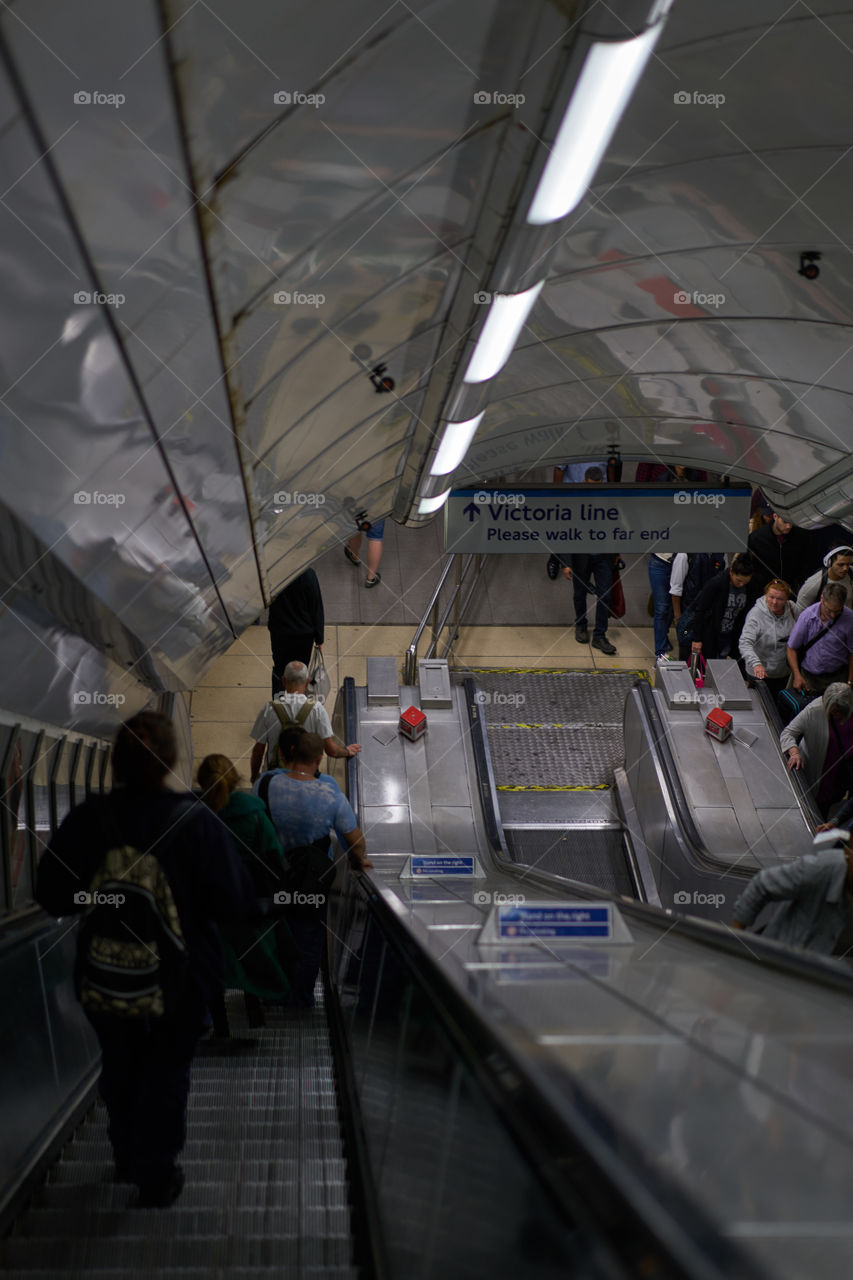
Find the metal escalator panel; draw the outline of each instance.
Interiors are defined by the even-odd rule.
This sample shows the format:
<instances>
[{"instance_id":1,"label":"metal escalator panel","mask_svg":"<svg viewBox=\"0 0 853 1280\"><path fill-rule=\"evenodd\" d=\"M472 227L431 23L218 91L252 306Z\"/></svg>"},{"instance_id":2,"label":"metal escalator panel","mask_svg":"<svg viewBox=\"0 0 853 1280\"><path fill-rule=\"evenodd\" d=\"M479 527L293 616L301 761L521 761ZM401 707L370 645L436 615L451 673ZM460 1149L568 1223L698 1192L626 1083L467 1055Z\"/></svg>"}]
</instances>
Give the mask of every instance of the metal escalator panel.
<instances>
[{"instance_id":1,"label":"metal escalator panel","mask_svg":"<svg viewBox=\"0 0 853 1280\"><path fill-rule=\"evenodd\" d=\"M477 695L487 726L497 789L564 790L605 788L613 785L613 769L623 762L623 718L625 697L642 671L494 671L478 669L474 673L478 687Z\"/></svg>"},{"instance_id":2,"label":"metal escalator panel","mask_svg":"<svg viewBox=\"0 0 853 1280\"><path fill-rule=\"evenodd\" d=\"M623 720L625 699L642 671L520 671L479 669L475 673L478 689L475 695L484 719L505 842L513 862L598 887L610 893L646 897L628 866L622 828L614 798L614 771L622 765L624 754Z\"/></svg>"},{"instance_id":3,"label":"metal escalator panel","mask_svg":"<svg viewBox=\"0 0 853 1280\"><path fill-rule=\"evenodd\" d=\"M634 891L623 853L623 834L620 826L605 828L564 828L542 827L515 828L504 825L504 834L509 852L513 860L541 871L594 885L612 894L633 896Z\"/></svg>"},{"instance_id":4,"label":"metal escalator panel","mask_svg":"<svg viewBox=\"0 0 853 1280\"><path fill-rule=\"evenodd\" d=\"M201 1052L193 1063L185 1149L179 1158L187 1180L178 1202L164 1210L137 1210L135 1187L116 1183L103 1106L98 1106L80 1128L0 1250L4 1275L32 1280L68 1273L143 1277L179 1274L188 1278L250 1274L333 1277L337 1280L355 1280L347 1176L327 1024L321 1007L301 1020L284 1023L282 1013L268 1009L268 1028L248 1032L242 1018L242 1004L235 992L228 1000L233 1035L255 1037L256 1045L248 1051L218 1057Z\"/></svg>"}]
</instances>

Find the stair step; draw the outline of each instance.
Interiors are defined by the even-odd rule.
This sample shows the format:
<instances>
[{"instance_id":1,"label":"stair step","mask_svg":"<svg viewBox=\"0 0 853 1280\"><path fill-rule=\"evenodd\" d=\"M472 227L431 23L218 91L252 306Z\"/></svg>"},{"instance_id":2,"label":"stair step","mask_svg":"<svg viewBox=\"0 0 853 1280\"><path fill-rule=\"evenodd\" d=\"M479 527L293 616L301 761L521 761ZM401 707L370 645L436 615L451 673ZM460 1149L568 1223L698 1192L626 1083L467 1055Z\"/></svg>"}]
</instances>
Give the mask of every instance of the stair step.
<instances>
[{"instance_id":1,"label":"stair step","mask_svg":"<svg viewBox=\"0 0 853 1280\"><path fill-rule=\"evenodd\" d=\"M169 1210L170 1234L177 1235L249 1237L267 1235L283 1237L299 1235L300 1227L311 1235L336 1237L348 1235L349 1230L348 1207L301 1209L297 1197L276 1207L263 1208L226 1206L222 1208L191 1206L184 1204L183 1196ZM104 1235L112 1237L139 1235L140 1210L134 1207L136 1196L134 1188L126 1188L124 1205L102 1208L91 1205L60 1208L37 1208L26 1215L25 1222L17 1229L15 1238L37 1238Z\"/></svg>"},{"instance_id":2,"label":"stair step","mask_svg":"<svg viewBox=\"0 0 853 1280\"><path fill-rule=\"evenodd\" d=\"M170 1276L177 1267L206 1268L209 1274L239 1266L297 1268L300 1261L316 1266L347 1266L351 1264L349 1232L338 1236L263 1235L227 1238L218 1234L180 1238L172 1235L172 1214L170 1210L139 1210L138 1217L151 1220L152 1235L130 1234L105 1238L83 1238L64 1236L38 1240L20 1236L8 1237L0 1246L0 1256L4 1269L17 1268L26 1269L29 1260L38 1268L54 1268L54 1280L58 1271L108 1268L126 1266L129 1258L133 1259L135 1275L144 1267L162 1267Z\"/></svg>"}]
</instances>

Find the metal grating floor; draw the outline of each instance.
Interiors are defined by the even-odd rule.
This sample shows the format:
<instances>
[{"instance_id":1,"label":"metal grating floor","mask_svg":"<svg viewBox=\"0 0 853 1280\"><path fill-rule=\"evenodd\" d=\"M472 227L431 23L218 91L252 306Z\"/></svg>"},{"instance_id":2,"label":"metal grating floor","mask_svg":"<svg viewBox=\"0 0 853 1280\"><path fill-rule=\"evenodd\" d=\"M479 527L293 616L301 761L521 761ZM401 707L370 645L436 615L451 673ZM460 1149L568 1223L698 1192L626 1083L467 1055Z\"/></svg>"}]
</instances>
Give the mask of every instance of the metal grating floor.
<instances>
[{"instance_id":1,"label":"metal grating floor","mask_svg":"<svg viewBox=\"0 0 853 1280\"><path fill-rule=\"evenodd\" d=\"M230 1280L234 1277L276 1275L354 1280L347 1178L328 1031L322 1006L300 1021L286 1021L280 1010L267 1008L268 1028L247 1032L240 995L231 992L228 1003L232 1034L253 1036L257 1046L250 1051L227 1056L196 1056L189 1100L188 1137L181 1161L187 1182L179 1201L166 1210L134 1209L135 1188L115 1183L104 1109L100 1104L80 1128L0 1251L5 1275L36 1280L43 1276L97 1274L101 1279L172 1275Z\"/></svg>"},{"instance_id":2,"label":"metal grating floor","mask_svg":"<svg viewBox=\"0 0 853 1280\"><path fill-rule=\"evenodd\" d=\"M496 784L500 788L540 788L611 787L614 768L623 762L623 710L628 691L643 673L636 671L578 672L522 672L476 671L477 697L485 717Z\"/></svg>"},{"instance_id":3,"label":"metal grating floor","mask_svg":"<svg viewBox=\"0 0 853 1280\"><path fill-rule=\"evenodd\" d=\"M520 828L504 827L504 834L510 855L514 861L545 872L577 880L612 893L633 896L632 885L626 868L621 828L575 828L564 830L557 828Z\"/></svg>"}]
</instances>

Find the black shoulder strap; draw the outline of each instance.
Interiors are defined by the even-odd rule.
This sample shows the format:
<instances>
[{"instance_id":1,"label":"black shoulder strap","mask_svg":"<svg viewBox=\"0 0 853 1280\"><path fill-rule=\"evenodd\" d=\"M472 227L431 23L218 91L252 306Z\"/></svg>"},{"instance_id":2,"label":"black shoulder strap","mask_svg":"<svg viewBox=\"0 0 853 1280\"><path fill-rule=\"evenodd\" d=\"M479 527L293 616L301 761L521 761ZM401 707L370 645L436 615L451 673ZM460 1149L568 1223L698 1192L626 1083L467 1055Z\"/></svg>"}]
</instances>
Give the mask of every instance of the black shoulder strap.
<instances>
[{"instance_id":1,"label":"black shoulder strap","mask_svg":"<svg viewBox=\"0 0 853 1280\"><path fill-rule=\"evenodd\" d=\"M801 663L803 658L810 648L824 635L829 631L838 619L839 615L831 619L829 623L823 625L819 632L817 633L799 649L799 654L798 659Z\"/></svg>"}]
</instances>

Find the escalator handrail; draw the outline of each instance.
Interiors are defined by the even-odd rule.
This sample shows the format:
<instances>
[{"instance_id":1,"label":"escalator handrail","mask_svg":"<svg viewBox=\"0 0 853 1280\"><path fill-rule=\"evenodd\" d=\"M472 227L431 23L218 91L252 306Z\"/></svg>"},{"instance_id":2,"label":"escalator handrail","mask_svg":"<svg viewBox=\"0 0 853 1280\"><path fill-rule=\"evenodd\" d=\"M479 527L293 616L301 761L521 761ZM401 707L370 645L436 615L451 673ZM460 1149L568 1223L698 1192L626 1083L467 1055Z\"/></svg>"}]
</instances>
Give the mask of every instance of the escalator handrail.
<instances>
[{"instance_id":1,"label":"escalator handrail","mask_svg":"<svg viewBox=\"0 0 853 1280\"><path fill-rule=\"evenodd\" d=\"M570 1104L567 1108L565 1074L552 1075L532 1039L525 1050L510 1045L499 1029L485 1018L455 981L400 918L369 872L361 874L353 885L384 938L403 959L449 1039L459 1051L548 1196L576 1219L579 1202L589 1211L594 1188L599 1196L593 1209L602 1239L619 1238L623 1250L638 1239L668 1262L656 1274L695 1280L760 1276L762 1272L718 1233L697 1207L645 1160L642 1153L573 1080ZM354 680L344 680L342 706L346 741L357 733L357 709ZM493 796L483 796L483 779L479 778L484 818L492 826L491 841L507 857ZM350 800L358 818L355 760L347 770ZM488 759L488 745L480 725L472 737ZM615 1207L621 1209L623 1230L614 1232Z\"/></svg>"},{"instance_id":2,"label":"escalator handrail","mask_svg":"<svg viewBox=\"0 0 853 1280\"><path fill-rule=\"evenodd\" d=\"M385 896L360 877L354 891L360 893L383 939L393 947L424 994L441 1027L472 1073L544 1190L560 1209L577 1221L580 1206L610 1248L631 1253L622 1260L635 1266L639 1255L654 1250L659 1268L650 1263L651 1274L705 1280L765 1275L760 1267L723 1237L701 1210L647 1160L639 1147L598 1105L578 1082L567 1076L543 1058L537 1043L514 1026L512 1043L503 1035L500 1024L487 1020L461 987L399 917Z\"/></svg>"},{"instance_id":3,"label":"escalator handrail","mask_svg":"<svg viewBox=\"0 0 853 1280\"><path fill-rule=\"evenodd\" d=\"M770 967L789 976L815 982L853 997L853 970L849 971L832 959L809 953L796 951L754 933L740 933L723 924L717 924L610 893L583 883L536 869L524 868L524 879L540 885L549 892L565 893L566 888L585 900L609 900L617 902L622 913L644 924L666 929L668 934L688 937L714 949L736 955L742 960ZM493 858L499 869L517 879L523 866L511 859L502 837L485 725L479 705L475 702L473 681L465 680L471 739L486 830L489 835ZM650 696L651 690L644 680L633 686L644 688Z\"/></svg>"}]
</instances>

